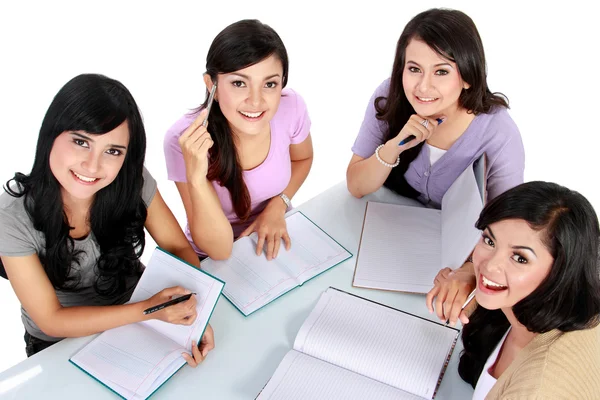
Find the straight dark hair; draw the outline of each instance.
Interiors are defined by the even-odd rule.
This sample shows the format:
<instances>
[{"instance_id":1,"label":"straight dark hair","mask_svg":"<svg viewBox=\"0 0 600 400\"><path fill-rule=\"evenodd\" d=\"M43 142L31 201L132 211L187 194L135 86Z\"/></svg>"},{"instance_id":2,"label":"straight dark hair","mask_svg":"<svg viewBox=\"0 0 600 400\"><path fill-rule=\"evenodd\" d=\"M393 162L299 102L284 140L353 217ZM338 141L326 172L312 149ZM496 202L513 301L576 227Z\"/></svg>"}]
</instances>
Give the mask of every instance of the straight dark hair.
<instances>
[{"instance_id":1,"label":"straight dark hair","mask_svg":"<svg viewBox=\"0 0 600 400\"><path fill-rule=\"evenodd\" d=\"M46 251L38 255L51 282L57 290L77 291L81 276L77 271L79 264L79 253L74 250L74 240L69 236L71 228L64 210L60 184L54 176L49 165L50 153L57 137L65 131L82 131L95 135L108 133L126 121L129 132L129 142L123 165L114 181L96 193L89 212L91 231L100 247L100 256L97 262L97 277L93 287L99 295L109 297L127 291L127 277L141 276L141 264L139 260L145 246L144 225L147 215L147 210L141 196L143 184L143 168L146 146L146 137L141 115L132 96L125 86L115 80L97 74L83 74L72 79L59 90L46 113L39 134L33 167L29 175L18 173L4 185L5 191L15 197L24 197L24 206L36 230L44 234Z\"/></svg>"},{"instance_id":2,"label":"straight dark hair","mask_svg":"<svg viewBox=\"0 0 600 400\"><path fill-rule=\"evenodd\" d=\"M463 81L470 85L469 89L463 89L458 100L459 106L476 115L491 112L493 108L498 106L508 108L508 102L505 96L498 93L492 93L488 87L486 79L487 75L484 49L480 36L472 19L461 11L444 9L430 9L417 15L407 24L398 41L388 96L376 98L374 104L377 113L375 118L387 122L388 130L385 141L395 138L411 116L416 113L405 95L402 80L406 62L405 57L406 49L411 40L416 39L424 42L442 57L456 63L459 72ZM409 185L404 176L410 164L420 153L423 143L403 152L398 168L394 168L384 183L385 186L404 196L416 198L420 193Z\"/></svg>"},{"instance_id":3,"label":"straight dark hair","mask_svg":"<svg viewBox=\"0 0 600 400\"><path fill-rule=\"evenodd\" d=\"M553 183L536 181L522 184L497 197L484 208L476 225L478 229L483 230L495 222L511 219L519 219L527 222L531 228L543 232L543 242L554 260L548 275L532 293L514 305L512 309L518 321L531 332L543 333L556 329L565 332L580 330L595 326L599 323L600 309L600 276L599 263L600 231L598 218L592 206L581 194ZM479 306L470 318L470 322L463 328L462 335L464 350L459 361L459 373L463 380L475 387L486 361L511 324L501 310L488 310Z\"/></svg>"},{"instance_id":4,"label":"straight dark hair","mask_svg":"<svg viewBox=\"0 0 600 400\"><path fill-rule=\"evenodd\" d=\"M282 80L282 87L287 86L289 64L287 51L280 37L271 27L256 20L242 20L228 26L215 37L209 49L206 62L206 72L215 83L219 74L231 73L258 63L273 55L281 61L283 69ZM207 176L207 180L215 180L228 189L231 196L233 207L239 219L246 220L250 216L251 208L251 199L246 185L243 179L243 172L235 146L233 134L229 123L221 111L219 104L215 100L208 119L210 132L214 143L209 152L210 161ZM199 111L207 106L208 96L207 91L205 102L195 111Z\"/></svg>"}]
</instances>

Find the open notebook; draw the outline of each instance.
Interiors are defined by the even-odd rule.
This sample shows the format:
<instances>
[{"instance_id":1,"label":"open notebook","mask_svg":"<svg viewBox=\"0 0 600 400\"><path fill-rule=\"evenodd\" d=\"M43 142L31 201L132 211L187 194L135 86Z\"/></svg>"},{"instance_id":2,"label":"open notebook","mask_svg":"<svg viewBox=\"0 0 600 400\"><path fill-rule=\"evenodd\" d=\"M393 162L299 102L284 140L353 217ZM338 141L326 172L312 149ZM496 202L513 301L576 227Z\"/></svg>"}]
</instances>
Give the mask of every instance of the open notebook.
<instances>
[{"instance_id":1,"label":"open notebook","mask_svg":"<svg viewBox=\"0 0 600 400\"><path fill-rule=\"evenodd\" d=\"M170 324L159 320L151 320L115 328L102 333L73 356L69 361L125 399L146 399L151 395L186 363L180 353L191 352L192 344L199 344L224 285L221 281L211 276L157 247L154 252L129 302L145 300L165 288L179 285L196 293L197 305L197 318L191 326Z\"/></svg>"},{"instance_id":2,"label":"open notebook","mask_svg":"<svg viewBox=\"0 0 600 400\"><path fill-rule=\"evenodd\" d=\"M277 258L267 261L264 251L260 256L256 256L257 237L256 233L239 239L234 243L231 257L227 260L217 261L207 258L201 264L202 269L224 281L227 285L222 294L243 314L247 316L307 281L353 256L348 251L299 211L285 218L292 245L288 252L282 242Z\"/></svg>"},{"instance_id":3,"label":"open notebook","mask_svg":"<svg viewBox=\"0 0 600 400\"><path fill-rule=\"evenodd\" d=\"M434 279L440 269L447 267L454 269L460 267L472 252L480 236L480 232L474 226L485 203L486 193L486 172L485 153L480 158L467 167L446 192L442 200L441 210L420 207L368 202L366 208L353 282L353 286L378 289L418 293L426 293L432 288Z\"/></svg>"},{"instance_id":4,"label":"open notebook","mask_svg":"<svg viewBox=\"0 0 600 400\"><path fill-rule=\"evenodd\" d=\"M317 304L298 332L293 348L287 353L268 383L257 398L267 400L333 399L354 400L433 399L440 384L459 335L458 330L368 300L330 287L321 296Z\"/></svg>"}]
</instances>

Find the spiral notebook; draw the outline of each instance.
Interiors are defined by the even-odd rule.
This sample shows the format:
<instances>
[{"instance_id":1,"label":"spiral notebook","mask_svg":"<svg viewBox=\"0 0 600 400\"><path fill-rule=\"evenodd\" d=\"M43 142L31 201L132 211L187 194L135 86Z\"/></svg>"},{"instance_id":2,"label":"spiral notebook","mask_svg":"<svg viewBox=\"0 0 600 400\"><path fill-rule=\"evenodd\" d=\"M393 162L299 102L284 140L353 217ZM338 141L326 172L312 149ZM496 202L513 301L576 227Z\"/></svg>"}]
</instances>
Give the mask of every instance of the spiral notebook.
<instances>
[{"instance_id":1,"label":"spiral notebook","mask_svg":"<svg viewBox=\"0 0 600 400\"><path fill-rule=\"evenodd\" d=\"M80 369L124 399L146 399L152 395L186 363L181 352L191 352L191 346L199 344L223 288L223 282L157 247L152 256L132 295L130 302L141 301L168 287L181 286L196 293L197 318L192 325L176 325L153 319L148 321L123 326L103 332L74 355L69 361Z\"/></svg>"},{"instance_id":2,"label":"spiral notebook","mask_svg":"<svg viewBox=\"0 0 600 400\"><path fill-rule=\"evenodd\" d=\"M259 400L341 399L348 400L365 400L434 399L459 336L459 330L329 287L321 296L317 304L298 332L292 349L285 356L270 380L258 396Z\"/></svg>"},{"instance_id":3,"label":"spiral notebook","mask_svg":"<svg viewBox=\"0 0 600 400\"><path fill-rule=\"evenodd\" d=\"M443 196L441 210L429 208L373 202L367 202L353 281L353 286L366 288L417 293L427 293L433 286L433 281L439 270L446 267L454 269L462 266L473 250L481 234L474 226L486 201L486 161L484 153L480 158L469 165L455 181Z\"/></svg>"}]
</instances>

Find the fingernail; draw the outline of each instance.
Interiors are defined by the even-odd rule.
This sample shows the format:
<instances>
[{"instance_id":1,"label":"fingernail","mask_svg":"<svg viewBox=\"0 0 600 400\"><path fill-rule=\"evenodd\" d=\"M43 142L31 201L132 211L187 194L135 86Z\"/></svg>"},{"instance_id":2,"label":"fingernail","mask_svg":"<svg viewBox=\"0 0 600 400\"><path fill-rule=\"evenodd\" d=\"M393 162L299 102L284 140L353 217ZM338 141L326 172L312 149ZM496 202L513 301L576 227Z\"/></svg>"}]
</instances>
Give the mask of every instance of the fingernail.
<instances>
[{"instance_id":1,"label":"fingernail","mask_svg":"<svg viewBox=\"0 0 600 400\"><path fill-rule=\"evenodd\" d=\"M442 124L445 120L445 116L444 118L436 118L436 120L438 123L438 125Z\"/></svg>"}]
</instances>

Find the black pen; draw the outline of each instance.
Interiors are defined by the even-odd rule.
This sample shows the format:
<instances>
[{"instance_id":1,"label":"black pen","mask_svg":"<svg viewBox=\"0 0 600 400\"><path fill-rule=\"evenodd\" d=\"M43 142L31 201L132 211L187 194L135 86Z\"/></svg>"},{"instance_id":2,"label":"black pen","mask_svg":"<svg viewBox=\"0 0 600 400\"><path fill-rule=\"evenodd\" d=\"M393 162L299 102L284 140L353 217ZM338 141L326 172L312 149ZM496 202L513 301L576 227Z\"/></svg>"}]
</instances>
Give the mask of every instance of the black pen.
<instances>
[{"instance_id":1,"label":"black pen","mask_svg":"<svg viewBox=\"0 0 600 400\"><path fill-rule=\"evenodd\" d=\"M150 314L163 309L163 308L167 307L186 301L190 299L192 295L194 295L197 293L189 293L189 294L170 300L166 302L149 308L143 311L144 315Z\"/></svg>"}]
</instances>

